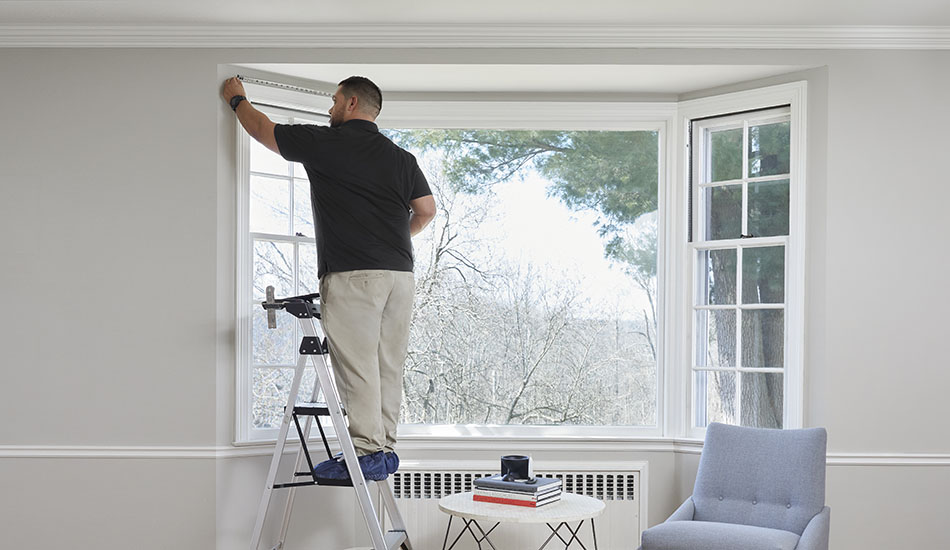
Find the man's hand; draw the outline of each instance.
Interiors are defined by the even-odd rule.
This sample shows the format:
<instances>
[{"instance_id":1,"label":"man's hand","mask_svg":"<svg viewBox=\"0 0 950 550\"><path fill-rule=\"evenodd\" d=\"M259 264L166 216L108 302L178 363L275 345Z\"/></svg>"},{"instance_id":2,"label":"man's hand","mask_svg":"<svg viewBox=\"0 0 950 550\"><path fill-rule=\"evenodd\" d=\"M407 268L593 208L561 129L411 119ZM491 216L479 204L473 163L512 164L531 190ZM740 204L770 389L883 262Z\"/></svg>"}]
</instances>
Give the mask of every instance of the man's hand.
<instances>
[{"instance_id":1,"label":"man's hand","mask_svg":"<svg viewBox=\"0 0 950 550\"><path fill-rule=\"evenodd\" d=\"M250 136L275 153L280 154L276 141L274 130L275 124L263 113L254 108L249 101L240 101L235 112L240 123ZM237 95L246 96L243 84L236 76L224 81L221 91L221 97L230 108L230 99Z\"/></svg>"},{"instance_id":2,"label":"man's hand","mask_svg":"<svg viewBox=\"0 0 950 550\"><path fill-rule=\"evenodd\" d=\"M224 81L224 83L222 87L221 96L225 103L228 104L231 98L237 95L247 96L246 95L243 84L237 77L231 77Z\"/></svg>"}]
</instances>

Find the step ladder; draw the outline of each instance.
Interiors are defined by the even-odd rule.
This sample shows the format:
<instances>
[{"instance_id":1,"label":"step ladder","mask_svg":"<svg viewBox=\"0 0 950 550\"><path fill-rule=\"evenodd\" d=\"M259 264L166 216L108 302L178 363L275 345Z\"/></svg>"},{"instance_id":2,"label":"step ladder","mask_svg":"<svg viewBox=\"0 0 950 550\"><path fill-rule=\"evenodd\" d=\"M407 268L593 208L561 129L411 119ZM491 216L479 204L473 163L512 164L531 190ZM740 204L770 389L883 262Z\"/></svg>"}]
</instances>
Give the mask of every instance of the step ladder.
<instances>
[{"instance_id":1,"label":"step ladder","mask_svg":"<svg viewBox=\"0 0 950 550\"><path fill-rule=\"evenodd\" d=\"M293 380L285 408L252 536L251 550L259 550L265 521L274 490L288 489L289 493L284 510L278 542L268 550L282 550L287 535L296 488L323 485L352 486L355 490L362 514L372 540L373 550L413 550L388 480L374 482L379 490L382 504L393 528L384 532L381 523L384 518L375 511L368 485L360 469L356 453L345 420L345 412L332 376L327 356L327 341L318 322L320 315L319 294L311 294L275 300L273 286L268 286L262 307L266 310L269 328L276 328L277 311L283 310L297 318L303 334ZM312 422L316 421L328 458L333 458L320 417L329 417L340 445L351 480L333 481L317 478L313 473L314 466L307 444ZM304 481L277 483L278 471L291 421L295 426L301 444L294 465L294 478L310 478ZM316 372L317 380L308 403L296 403L304 371L309 360ZM321 387L325 402L317 403ZM305 416L304 426L300 424L299 416ZM301 472L304 460L309 469Z\"/></svg>"}]
</instances>

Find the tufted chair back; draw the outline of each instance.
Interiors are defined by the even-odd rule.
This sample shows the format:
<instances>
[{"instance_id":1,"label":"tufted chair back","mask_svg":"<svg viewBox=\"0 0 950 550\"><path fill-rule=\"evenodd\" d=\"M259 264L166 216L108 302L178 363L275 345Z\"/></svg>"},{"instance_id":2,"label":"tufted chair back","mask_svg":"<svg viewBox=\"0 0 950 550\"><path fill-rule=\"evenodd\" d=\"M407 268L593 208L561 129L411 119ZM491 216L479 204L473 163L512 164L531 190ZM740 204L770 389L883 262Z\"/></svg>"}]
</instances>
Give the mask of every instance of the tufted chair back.
<instances>
[{"instance_id":1,"label":"tufted chair back","mask_svg":"<svg viewBox=\"0 0 950 550\"><path fill-rule=\"evenodd\" d=\"M741 524L784 530L801 535L809 520L823 509L825 496L826 432L823 428L784 430L737 427L713 422L708 426L692 498L695 509L693 520Z\"/></svg>"}]
</instances>

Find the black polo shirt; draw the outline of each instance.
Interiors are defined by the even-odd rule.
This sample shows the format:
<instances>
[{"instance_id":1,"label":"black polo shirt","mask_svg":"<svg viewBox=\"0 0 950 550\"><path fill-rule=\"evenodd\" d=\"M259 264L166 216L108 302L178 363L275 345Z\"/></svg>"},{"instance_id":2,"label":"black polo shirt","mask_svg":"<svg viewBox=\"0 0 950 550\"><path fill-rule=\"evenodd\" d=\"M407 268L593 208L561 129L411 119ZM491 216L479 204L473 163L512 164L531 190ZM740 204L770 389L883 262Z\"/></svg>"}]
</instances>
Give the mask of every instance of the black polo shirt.
<instances>
[{"instance_id":1,"label":"black polo shirt","mask_svg":"<svg viewBox=\"0 0 950 550\"><path fill-rule=\"evenodd\" d=\"M400 271L413 271L412 247L409 229L410 200L431 194L427 181L412 154L399 147L381 133L375 123L359 119L348 121L335 128L312 125L276 125L275 131L276 142L282 156L288 160L302 163L309 176L318 256L318 278L326 273L366 269L382 269Z\"/></svg>"}]
</instances>

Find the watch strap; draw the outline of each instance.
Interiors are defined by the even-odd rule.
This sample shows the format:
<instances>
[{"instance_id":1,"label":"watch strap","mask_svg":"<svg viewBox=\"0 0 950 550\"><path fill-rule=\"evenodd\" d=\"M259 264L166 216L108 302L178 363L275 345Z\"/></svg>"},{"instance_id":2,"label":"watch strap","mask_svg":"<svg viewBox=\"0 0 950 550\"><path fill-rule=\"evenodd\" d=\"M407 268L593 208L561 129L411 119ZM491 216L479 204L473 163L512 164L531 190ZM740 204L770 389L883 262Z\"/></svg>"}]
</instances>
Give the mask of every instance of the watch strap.
<instances>
[{"instance_id":1,"label":"watch strap","mask_svg":"<svg viewBox=\"0 0 950 550\"><path fill-rule=\"evenodd\" d=\"M233 111L237 111L236 110L241 101L247 100L246 96L240 95L235 95L229 100L229 104Z\"/></svg>"}]
</instances>

